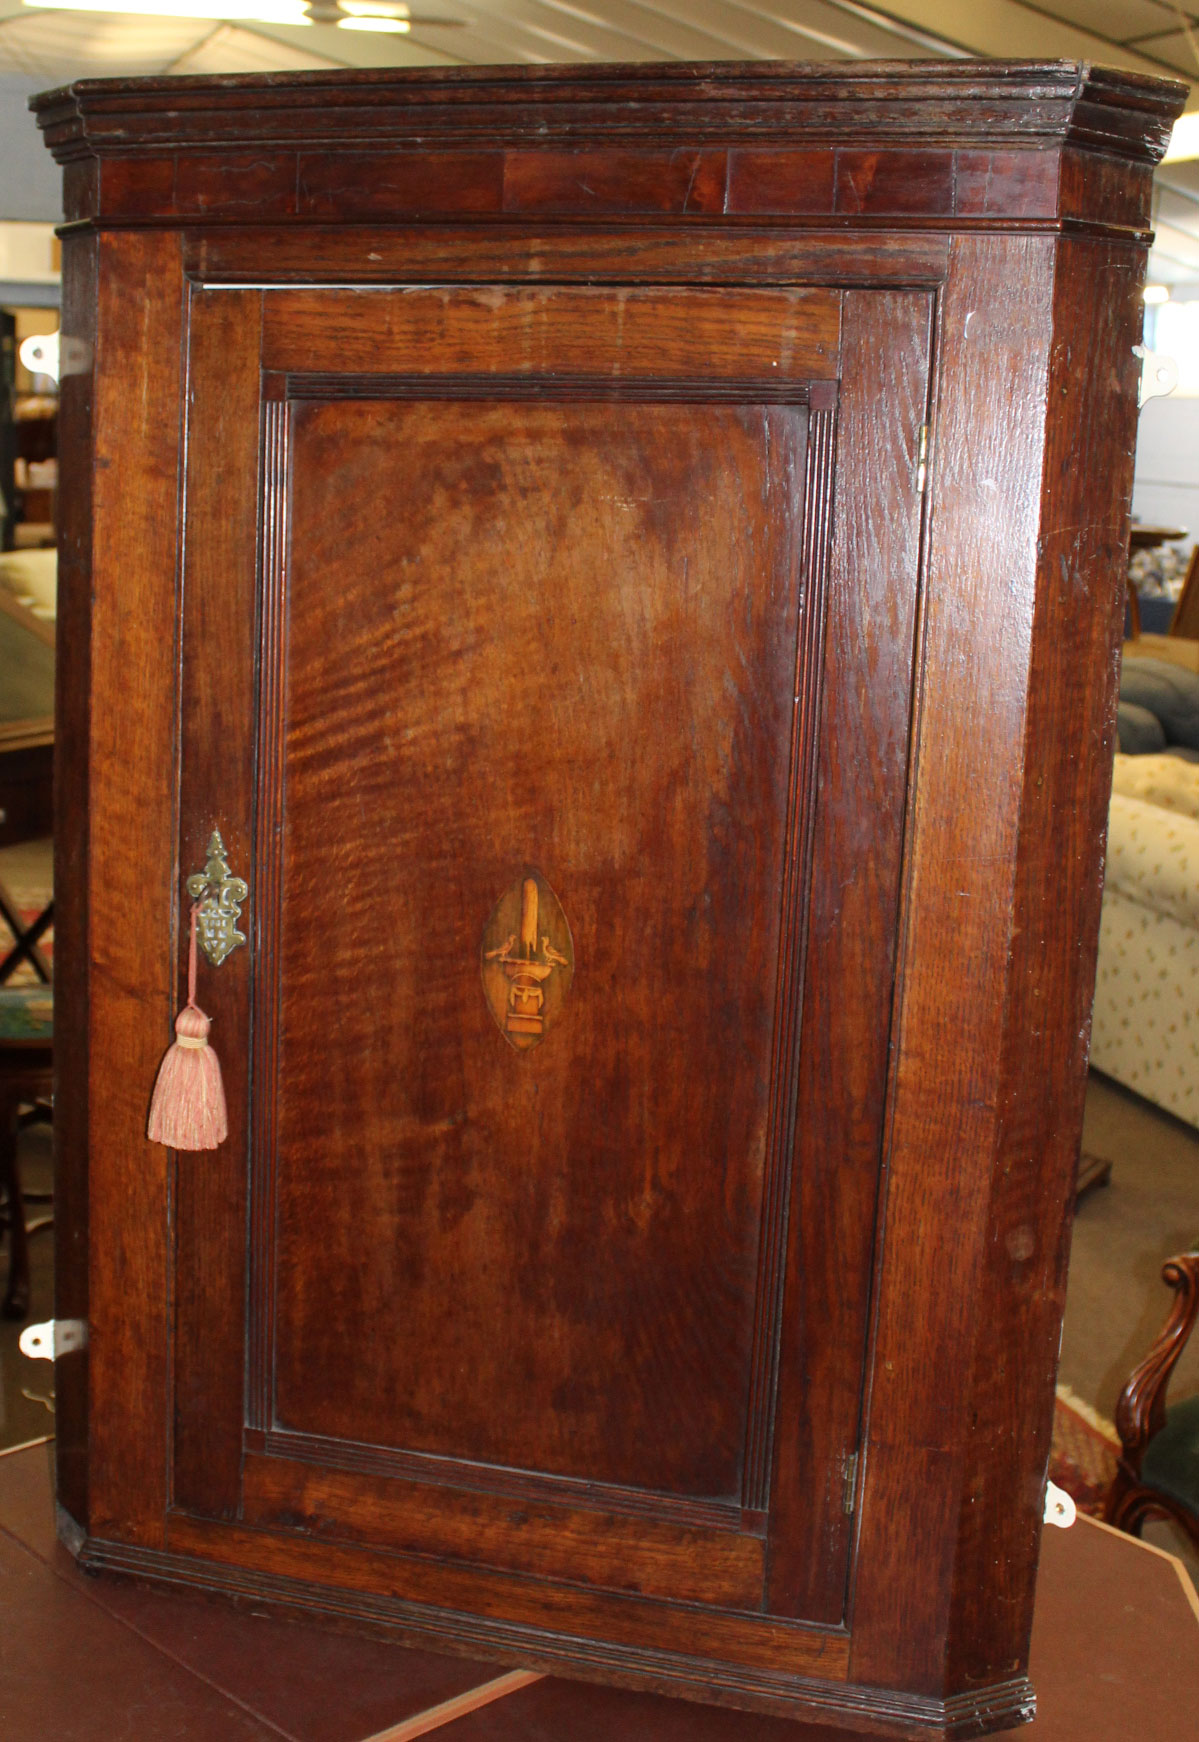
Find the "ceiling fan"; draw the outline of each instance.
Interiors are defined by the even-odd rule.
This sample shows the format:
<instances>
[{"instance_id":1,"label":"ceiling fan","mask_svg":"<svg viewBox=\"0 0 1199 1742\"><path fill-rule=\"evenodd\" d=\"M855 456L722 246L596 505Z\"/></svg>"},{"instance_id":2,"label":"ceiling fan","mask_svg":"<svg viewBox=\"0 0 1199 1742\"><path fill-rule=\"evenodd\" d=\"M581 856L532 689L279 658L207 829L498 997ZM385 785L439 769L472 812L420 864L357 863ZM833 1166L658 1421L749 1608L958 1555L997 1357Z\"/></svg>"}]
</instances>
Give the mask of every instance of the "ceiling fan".
<instances>
[{"instance_id":1,"label":"ceiling fan","mask_svg":"<svg viewBox=\"0 0 1199 1742\"><path fill-rule=\"evenodd\" d=\"M26 6L43 9L133 14L147 16L207 19L246 23L255 22L292 26L326 24L349 30L406 35L414 25L442 28L462 27L467 20L442 16L412 14L404 0L22 0Z\"/></svg>"}]
</instances>

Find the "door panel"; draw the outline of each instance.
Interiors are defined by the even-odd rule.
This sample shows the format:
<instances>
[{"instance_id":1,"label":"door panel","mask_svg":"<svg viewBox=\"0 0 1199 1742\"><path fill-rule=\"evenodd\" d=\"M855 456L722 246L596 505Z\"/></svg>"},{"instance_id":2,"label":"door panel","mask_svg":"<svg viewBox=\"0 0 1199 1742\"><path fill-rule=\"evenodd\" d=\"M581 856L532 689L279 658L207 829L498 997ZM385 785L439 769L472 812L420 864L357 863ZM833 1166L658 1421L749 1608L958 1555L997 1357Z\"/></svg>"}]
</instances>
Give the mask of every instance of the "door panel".
<instances>
[{"instance_id":1,"label":"door panel","mask_svg":"<svg viewBox=\"0 0 1199 1742\"><path fill-rule=\"evenodd\" d=\"M237 1242L186 1188L178 1244L175 1504L193 1512L424 1557L728 1608L839 1620L849 1553L844 1474L858 1432L898 879L920 517L914 481L870 471L870 320L907 326L912 379L891 450L913 454L927 376L928 298L907 293L844 298L859 335L848 442L838 435L836 383L843 299L829 292L703 292L704 323L687 332L685 292L476 291L195 293L189 519L223 515L223 533L188 549L184 599L184 691L193 699L182 770L183 860L227 809L252 885L252 958L208 976L230 1037L248 1034L249 1082L232 1070L236 1137L213 1164L227 1206L248 1200L248 1296ZM233 391L262 403L255 466L214 475L216 360L236 325L245 337ZM803 1000L841 954L849 1011L837 1032L866 1048L860 1072L801 1075L801 1036L830 1013ZM258 624L254 705L218 703L210 667L217 620ZM881 855L852 910L866 940L856 968L831 925L850 840ZM843 1310L796 1318L829 1228L845 1251ZM199 1345L199 1301L245 1346L245 1408ZM854 706L867 724L886 715L886 756L874 782L847 780ZM863 580L851 526L877 504L894 523L882 572ZM853 623L888 608L896 652L879 676ZM794 1216L796 1158L822 1183L820 1215ZM217 1412L215 1466L203 1469L205 1409ZM254 648L228 646L239 698ZM827 1123L837 1153L814 1153L810 1135ZM811 903L826 917L808 949Z\"/></svg>"},{"instance_id":2,"label":"door panel","mask_svg":"<svg viewBox=\"0 0 1199 1742\"><path fill-rule=\"evenodd\" d=\"M739 1504L761 1188L795 652L804 407L383 402L297 403L291 418L278 957L278 1077L260 1088L277 1102L273 1426ZM574 979L555 1028L527 1054L506 1044L484 1003L479 969L484 926L499 896L534 866L559 896L574 939ZM346 1345L386 1349L386 1360L346 1364ZM730 1052L755 1061L752 1076L728 1070ZM675 503L704 507L678 524Z\"/></svg>"}]
</instances>

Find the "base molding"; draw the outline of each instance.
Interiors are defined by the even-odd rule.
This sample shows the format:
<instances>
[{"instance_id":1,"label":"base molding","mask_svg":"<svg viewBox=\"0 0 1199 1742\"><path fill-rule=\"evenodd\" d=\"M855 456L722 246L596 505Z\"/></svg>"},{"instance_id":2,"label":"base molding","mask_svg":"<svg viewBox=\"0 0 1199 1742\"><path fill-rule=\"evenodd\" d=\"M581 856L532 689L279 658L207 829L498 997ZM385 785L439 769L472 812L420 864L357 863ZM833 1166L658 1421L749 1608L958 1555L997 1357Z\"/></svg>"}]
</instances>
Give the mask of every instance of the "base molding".
<instances>
[{"instance_id":1,"label":"base molding","mask_svg":"<svg viewBox=\"0 0 1199 1742\"><path fill-rule=\"evenodd\" d=\"M1026 1676L941 1700L846 1682L832 1682L650 1649L557 1635L546 1630L195 1557L86 1536L76 1550L79 1563L88 1572L108 1572L264 1603L384 1634L396 1641L455 1654L517 1662L532 1670L834 1726L909 1742L964 1742L1031 1721L1036 1699Z\"/></svg>"}]
</instances>

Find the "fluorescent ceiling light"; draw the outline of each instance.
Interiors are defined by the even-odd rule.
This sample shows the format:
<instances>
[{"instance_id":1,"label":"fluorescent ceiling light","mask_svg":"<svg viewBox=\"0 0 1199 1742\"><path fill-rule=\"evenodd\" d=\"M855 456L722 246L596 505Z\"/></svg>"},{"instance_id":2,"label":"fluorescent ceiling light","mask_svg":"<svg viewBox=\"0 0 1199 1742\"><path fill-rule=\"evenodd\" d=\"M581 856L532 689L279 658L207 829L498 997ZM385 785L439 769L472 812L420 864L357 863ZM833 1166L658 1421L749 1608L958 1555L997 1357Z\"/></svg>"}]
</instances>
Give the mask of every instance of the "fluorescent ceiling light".
<instances>
[{"instance_id":1,"label":"fluorescent ceiling light","mask_svg":"<svg viewBox=\"0 0 1199 1742\"><path fill-rule=\"evenodd\" d=\"M395 4L392 0L340 0L339 10L343 15L337 20L338 28L375 32L407 34L411 28L407 5Z\"/></svg>"},{"instance_id":2,"label":"fluorescent ceiling light","mask_svg":"<svg viewBox=\"0 0 1199 1742\"><path fill-rule=\"evenodd\" d=\"M396 0L315 0L310 7L306 0L22 0L25 5L35 8L150 16L256 22L295 26L330 23L345 29L394 34L407 34L411 27L407 6Z\"/></svg>"},{"instance_id":3,"label":"fluorescent ceiling light","mask_svg":"<svg viewBox=\"0 0 1199 1742\"><path fill-rule=\"evenodd\" d=\"M264 22L285 25L307 25L312 23L302 0L23 0L24 5L36 8L165 17Z\"/></svg>"},{"instance_id":4,"label":"fluorescent ceiling light","mask_svg":"<svg viewBox=\"0 0 1199 1742\"><path fill-rule=\"evenodd\" d=\"M1199 111L1184 114L1174 123L1169 146L1164 159L1165 163L1199 159Z\"/></svg>"}]
</instances>

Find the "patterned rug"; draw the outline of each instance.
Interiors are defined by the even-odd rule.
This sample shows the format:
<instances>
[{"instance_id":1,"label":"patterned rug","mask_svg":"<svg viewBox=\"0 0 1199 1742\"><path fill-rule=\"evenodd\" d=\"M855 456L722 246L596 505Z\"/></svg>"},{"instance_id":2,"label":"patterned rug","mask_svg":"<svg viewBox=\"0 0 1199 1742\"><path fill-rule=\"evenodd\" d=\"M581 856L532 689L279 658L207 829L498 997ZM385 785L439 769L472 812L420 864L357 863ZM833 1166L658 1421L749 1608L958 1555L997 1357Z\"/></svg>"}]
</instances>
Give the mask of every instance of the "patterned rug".
<instances>
[{"instance_id":1,"label":"patterned rug","mask_svg":"<svg viewBox=\"0 0 1199 1742\"><path fill-rule=\"evenodd\" d=\"M1114 1427L1064 1385L1058 1385L1056 1392L1049 1478L1073 1498L1079 1511L1095 1517L1101 1516L1105 1497L1116 1472L1119 1443Z\"/></svg>"}]
</instances>

